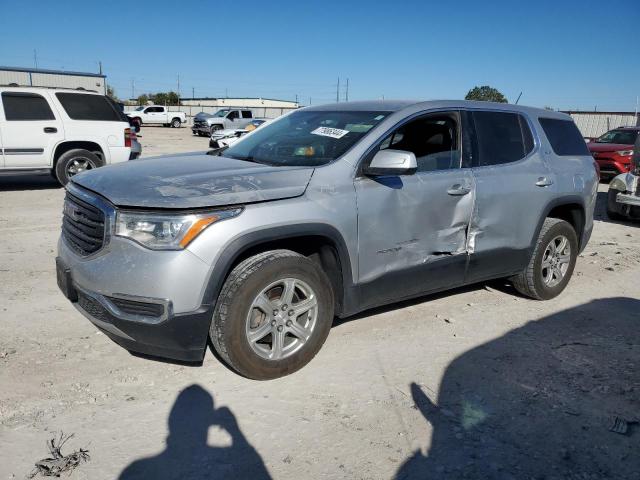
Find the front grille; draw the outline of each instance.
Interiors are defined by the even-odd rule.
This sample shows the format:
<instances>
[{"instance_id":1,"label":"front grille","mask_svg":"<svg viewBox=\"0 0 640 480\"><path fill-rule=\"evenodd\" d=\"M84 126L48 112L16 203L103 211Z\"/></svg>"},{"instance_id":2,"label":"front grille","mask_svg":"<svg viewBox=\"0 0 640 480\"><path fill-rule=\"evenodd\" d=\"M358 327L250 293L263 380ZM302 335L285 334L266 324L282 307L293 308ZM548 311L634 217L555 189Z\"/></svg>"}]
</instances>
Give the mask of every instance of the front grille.
<instances>
[{"instance_id":1,"label":"front grille","mask_svg":"<svg viewBox=\"0 0 640 480\"><path fill-rule=\"evenodd\" d=\"M103 211L96 207L79 199L67 192L64 205L63 211L62 234L68 245L80 255L85 256L96 252L101 249L104 243L105 229L105 215Z\"/></svg>"},{"instance_id":2,"label":"front grille","mask_svg":"<svg viewBox=\"0 0 640 480\"><path fill-rule=\"evenodd\" d=\"M149 317L160 317L164 312L164 306L160 304L143 302L126 299L111 297L107 297L108 300L120 310L128 314Z\"/></svg>"}]
</instances>

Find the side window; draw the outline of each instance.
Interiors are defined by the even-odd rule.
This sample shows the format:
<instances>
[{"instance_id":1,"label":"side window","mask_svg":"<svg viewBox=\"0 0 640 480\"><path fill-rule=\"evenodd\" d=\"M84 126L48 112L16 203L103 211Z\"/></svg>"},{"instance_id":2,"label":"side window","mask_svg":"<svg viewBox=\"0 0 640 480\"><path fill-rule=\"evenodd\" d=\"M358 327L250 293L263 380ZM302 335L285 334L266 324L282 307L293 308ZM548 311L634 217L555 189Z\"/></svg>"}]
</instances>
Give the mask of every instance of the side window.
<instances>
[{"instance_id":1,"label":"side window","mask_svg":"<svg viewBox=\"0 0 640 480\"><path fill-rule=\"evenodd\" d=\"M233 120L239 118L239 112L237 111L231 111L227 116L227 117L229 120Z\"/></svg>"},{"instance_id":2,"label":"side window","mask_svg":"<svg viewBox=\"0 0 640 480\"><path fill-rule=\"evenodd\" d=\"M477 166L498 165L517 161L522 159L532 151L534 146L532 134L526 121L522 115L514 113L494 111L474 111L473 116L478 144L478 155Z\"/></svg>"},{"instance_id":3,"label":"side window","mask_svg":"<svg viewBox=\"0 0 640 480\"><path fill-rule=\"evenodd\" d=\"M71 119L78 120L109 121L122 121L120 113L116 110L116 106L110 103L108 97L100 95L81 94L75 93L60 92L55 95Z\"/></svg>"},{"instance_id":4,"label":"side window","mask_svg":"<svg viewBox=\"0 0 640 480\"><path fill-rule=\"evenodd\" d=\"M149 107L147 108L142 112L145 113L152 113L154 111L153 107Z\"/></svg>"},{"instance_id":5,"label":"side window","mask_svg":"<svg viewBox=\"0 0 640 480\"><path fill-rule=\"evenodd\" d=\"M242 118L252 118L252 111L245 110L243 111L242 112Z\"/></svg>"},{"instance_id":6,"label":"side window","mask_svg":"<svg viewBox=\"0 0 640 480\"><path fill-rule=\"evenodd\" d=\"M459 143L460 132L458 115L454 113L445 113L425 116L402 125L382 141L378 150L390 149L408 151L413 152L416 157L418 172L426 172L461 168L461 151Z\"/></svg>"},{"instance_id":7,"label":"side window","mask_svg":"<svg viewBox=\"0 0 640 480\"><path fill-rule=\"evenodd\" d=\"M548 139L555 154L561 156L573 156L590 155L587 145L574 122L570 120L566 120L547 118L539 118L539 121Z\"/></svg>"},{"instance_id":8,"label":"side window","mask_svg":"<svg viewBox=\"0 0 640 480\"><path fill-rule=\"evenodd\" d=\"M56 119L47 101L43 96L35 94L18 92L2 92L2 99L6 121L31 121L54 120Z\"/></svg>"}]
</instances>

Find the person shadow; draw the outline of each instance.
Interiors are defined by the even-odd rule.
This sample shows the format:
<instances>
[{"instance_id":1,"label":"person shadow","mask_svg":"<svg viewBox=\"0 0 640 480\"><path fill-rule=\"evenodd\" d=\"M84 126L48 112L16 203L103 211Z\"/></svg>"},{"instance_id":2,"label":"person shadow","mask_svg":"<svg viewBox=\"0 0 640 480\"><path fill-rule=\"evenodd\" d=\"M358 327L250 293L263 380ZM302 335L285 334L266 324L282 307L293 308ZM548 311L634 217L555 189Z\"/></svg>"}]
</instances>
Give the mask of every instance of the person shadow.
<instances>
[{"instance_id":1,"label":"person shadow","mask_svg":"<svg viewBox=\"0 0 640 480\"><path fill-rule=\"evenodd\" d=\"M226 407L214 408L214 398L201 387L194 384L183 390L178 396L171 410L168 421L169 429L165 451L155 456L136 460L126 467L119 476L120 480L155 479L159 480L208 479L212 480L248 478L258 480L271 478L259 454L243 435L232 412ZM208 433L211 426L216 426L227 432L231 438L232 444L228 447L212 447L207 444Z\"/></svg>"},{"instance_id":2,"label":"person shadow","mask_svg":"<svg viewBox=\"0 0 640 480\"><path fill-rule=\"evenodd\" d=\"M585 480L608 479L640 480L640 374L640 299L618 297L597 300L533 321L502 336L462 354L448 366L441 382L437 400L433 400L416 381L409 386L414 406L432 427L431 443L427 455L418 450L405 461L396 473L396 479L554 479Z\"/></svg>"}]
</instances>

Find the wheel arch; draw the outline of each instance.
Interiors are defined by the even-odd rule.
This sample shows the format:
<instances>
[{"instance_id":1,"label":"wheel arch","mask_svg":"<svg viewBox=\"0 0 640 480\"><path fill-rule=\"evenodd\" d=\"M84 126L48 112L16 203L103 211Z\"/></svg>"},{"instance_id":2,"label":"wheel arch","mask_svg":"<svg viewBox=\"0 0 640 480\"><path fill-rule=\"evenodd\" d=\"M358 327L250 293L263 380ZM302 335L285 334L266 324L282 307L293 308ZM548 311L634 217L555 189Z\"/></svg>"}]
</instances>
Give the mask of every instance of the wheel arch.
<instances>
[{"instance_id":1,"label":"wheel arch","mask_svg":"<svg viewBox=\"0 0 640 480\"><path fill-rule=\"evenodd\" d=\"M532 252L546 218L556 218L567 221L574 228L579 244L579 251L582 251L586 245L585 231L586 221L586 211L584 199L580 196L576 195L572 195L552 200L546 207L543 214L539 220L532 243Z\"/></svg>"},{"instance_id":2,"label":"wheel arch","mask_svg":"<svg viewBox=\"0 0 640 480\"><path fill-rule=\"evenodd\" d=\"M246 234L236 239L227 246L220 255L209 277L203 298L203 303L212 305L216 302L223 284L233 268L248 257L268 250L283 249L291 250L306 256L317 262L328 276L334 290L336 315L350 311L350 299L347 293L353 285L349 253L342 235L332 226L324 224L298 224L294 225L268 228Z\"/></svg>"},{"instance_id":3,"label":"wheel arch","mask_svg":"<svg viewBox=\"0 0 640 480\"><path fill-rule=\"evenodd\" d=\"M96 154L106 165L109 159L107 158L108 150L104 148L98 143L94 141L89 141L83 140L81 141L63 141L56 146L52 159L52 168L55 170L58 159L65 153L71 150L78 149L83 149Z\"/></svg>"}]
</instances>

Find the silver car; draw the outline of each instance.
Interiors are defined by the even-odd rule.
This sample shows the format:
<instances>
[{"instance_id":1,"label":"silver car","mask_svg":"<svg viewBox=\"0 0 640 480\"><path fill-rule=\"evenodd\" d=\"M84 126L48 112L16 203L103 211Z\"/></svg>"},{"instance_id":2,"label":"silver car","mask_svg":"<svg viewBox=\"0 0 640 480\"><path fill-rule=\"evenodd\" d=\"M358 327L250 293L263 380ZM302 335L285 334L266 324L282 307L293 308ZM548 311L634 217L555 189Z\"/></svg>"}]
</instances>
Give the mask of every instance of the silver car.
<instances>
[{"instance_id":1,"label":"silver car","mask_svg":"<svg viewBox=\"0 0 640 480\"><path fill-rule=\"evenodd\" d=\"M137 161L76 175L68 187L57 260L58 283L62 291L89 320L127 350L185 361L202 361L209 337L220 357L239 374L256 379L271 379L294 372L312 359L326 339L334 318L348 316L373 307L494 278L508 278L523 295L542 300L558 296L570 280L577 257L590 238L598 181L592 157L569 115L514 105L461 101L375 101L334 104L300 109L282 117L237 142L219 156L193 154Z\"/></svg>"}]
</instances>

